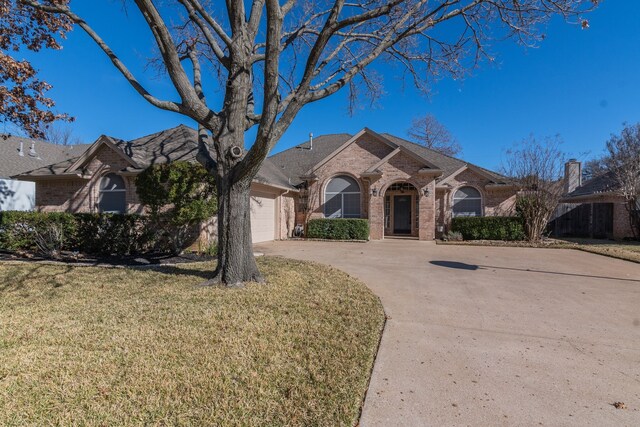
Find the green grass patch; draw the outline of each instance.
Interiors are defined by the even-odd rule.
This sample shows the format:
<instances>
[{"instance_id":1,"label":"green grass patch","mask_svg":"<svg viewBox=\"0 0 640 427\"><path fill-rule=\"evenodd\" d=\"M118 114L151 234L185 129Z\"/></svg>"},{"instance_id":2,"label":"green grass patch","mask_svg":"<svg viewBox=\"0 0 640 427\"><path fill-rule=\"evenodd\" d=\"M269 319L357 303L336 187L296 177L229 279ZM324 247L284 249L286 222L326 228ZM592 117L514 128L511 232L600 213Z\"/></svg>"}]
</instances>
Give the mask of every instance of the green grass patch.
<instances>
[{"instance_id":1,"label":"green grass patch","mask_svg":"<svg viewBox=\"0 0 640 427\"><path fill-rule=\"evenodd\" d=\"M315 264L276 258L261 258L259 264L268 284L250 284L245 289L197 288L211 273L211 264L195 264L152 270L63 266L6 262L0 266L0 426L48 425L356 425L384 321L384 312L378 299L362 283L337 270Z\"/></svg>"}]
</instances>

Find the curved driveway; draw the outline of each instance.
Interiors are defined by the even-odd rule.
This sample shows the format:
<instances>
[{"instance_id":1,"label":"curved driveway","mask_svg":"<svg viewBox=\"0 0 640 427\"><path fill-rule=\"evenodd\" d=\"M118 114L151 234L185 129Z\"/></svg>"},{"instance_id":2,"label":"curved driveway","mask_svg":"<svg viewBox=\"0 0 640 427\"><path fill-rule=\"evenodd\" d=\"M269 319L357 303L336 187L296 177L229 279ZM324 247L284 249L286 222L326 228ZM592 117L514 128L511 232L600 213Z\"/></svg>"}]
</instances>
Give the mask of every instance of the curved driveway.
<instances>
[{"instance_id":1,"label":"curved driveway","mask_svg":"<svg viewBox=\"0 0 640 427\"><path fill-rule=\"evenodd\" d=\"M256 245L256 249L268 255L278 255L330 264L363 280L382 300L388 319L361 419L361 426L450 426L549 425L640 426L640 265L573 250L452 246L405 240L386 240L367 244L283 241ZM627 409L615 409L613 402L624 402Z\"/></svg>"}]
</instances>

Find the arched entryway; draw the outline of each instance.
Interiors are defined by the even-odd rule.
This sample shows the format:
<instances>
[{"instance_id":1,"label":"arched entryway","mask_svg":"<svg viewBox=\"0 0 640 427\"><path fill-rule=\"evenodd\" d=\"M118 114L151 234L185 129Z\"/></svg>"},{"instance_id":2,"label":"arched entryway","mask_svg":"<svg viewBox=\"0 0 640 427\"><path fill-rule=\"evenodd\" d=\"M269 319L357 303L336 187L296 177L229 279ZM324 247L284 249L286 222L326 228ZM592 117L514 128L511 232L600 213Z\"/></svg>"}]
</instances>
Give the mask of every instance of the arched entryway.
<instances>
[{"instance_id":1,"label":"arched entryway","mask_svg":"<svg viewBox=\"0 0 640 427\"><path fill-rule=\"evenodd\" d=\"M386 190L384 196L384 236L407 236L418 237L419 211L419 195L415 186L408 182L398 182L390 185Z\"/></svg>"}]
</instances>

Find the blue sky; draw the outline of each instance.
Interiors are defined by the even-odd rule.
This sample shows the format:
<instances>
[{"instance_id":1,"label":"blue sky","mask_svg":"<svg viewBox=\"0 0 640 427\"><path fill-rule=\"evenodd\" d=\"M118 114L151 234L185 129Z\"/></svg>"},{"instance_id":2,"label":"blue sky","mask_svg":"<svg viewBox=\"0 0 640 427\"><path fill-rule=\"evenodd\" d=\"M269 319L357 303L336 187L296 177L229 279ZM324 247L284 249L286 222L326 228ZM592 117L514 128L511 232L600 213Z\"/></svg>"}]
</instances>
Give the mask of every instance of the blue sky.
<instances>
[{"instance_id":1,"label":"blue sky","mask_svg":"<svg viewBox=\"0 0 640 427\"><path fill-rule=\"evenodd\" d=\"M635 0L604 0L598 10L588 16L591 26L587 31L555 19L545 31L546 39L537 49L526 49L509 41L495 44L492 49L498 59L495 64L484 64L464 81L442 80L435 85L429 99L418 93L409 84L404 87L392 68L385 75L385 95L373 110L366 103L351 117L347 110L346 92L304 108L274 150L279 151L306 140L310 131L317 135L329 133L355 133L365 126L404 137L413 117L431 113L455 135L463 148L462 159L490 168L497 168L504 149L532 134L540 137L559 134L565 141L564 148L570 155L584 159L601 153L610 133L619 132L623 122L637 123L640 118L640 2ZM191 124L179 115L158 110L148 104L128 85L102 53L80 30L75 30L64 43L63 51L44 52L28 56L40 70L42 77L54 86L50 94L57 102L57 109L75 116L74 133L86 142L93 142L101 133L131 139L183 123ZM132 9L125 20L117 2L82 2L89 22L101 33L144 83L163 96L172 92L169 84L144 67L151 43L150 36Z\"/></svg>"}]
</instances>

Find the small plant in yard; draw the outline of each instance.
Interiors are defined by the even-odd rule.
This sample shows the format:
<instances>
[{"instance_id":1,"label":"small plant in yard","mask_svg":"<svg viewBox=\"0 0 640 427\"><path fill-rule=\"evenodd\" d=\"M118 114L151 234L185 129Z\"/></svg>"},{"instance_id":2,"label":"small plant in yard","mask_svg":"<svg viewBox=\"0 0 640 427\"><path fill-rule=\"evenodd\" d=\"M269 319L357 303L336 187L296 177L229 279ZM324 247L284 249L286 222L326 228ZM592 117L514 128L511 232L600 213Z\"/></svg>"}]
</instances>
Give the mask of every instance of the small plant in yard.
<instances>
[{"instance_id":1,"label":"small plant in yard","mask_svg":"<svg viewBox=\"0 0 640 427\"><path fill-rule=\"evenodd\" d=\"M448 241L462 241L463 237L462 233L455 231L449 231L443 236L443 240Z\"/></svg>"},{"instance_id":2,"label":"small plant in yard","mask_svg":"<svg viewBox=\"0 0 640 427\"><path fill-rule=\"evenodd\" d=\"M209 256L216 256L218 252L218 245L216 241L213 241L208 244L204 251L205 254Z\"/></svg>"},{"instance_id":3,"label":"small plant in yard","mask_svg":"<svg viewBox=\"0 0 640 427\"><path fill-rule=\"evenodd\" d=\"M41 229L36 228L33 232L34 241L39 251L44 255L50 258L59 258L65 242L64 230L59 224L51 223Z\"/></svg>"}]
</instances>

